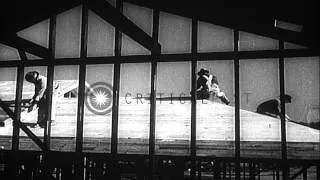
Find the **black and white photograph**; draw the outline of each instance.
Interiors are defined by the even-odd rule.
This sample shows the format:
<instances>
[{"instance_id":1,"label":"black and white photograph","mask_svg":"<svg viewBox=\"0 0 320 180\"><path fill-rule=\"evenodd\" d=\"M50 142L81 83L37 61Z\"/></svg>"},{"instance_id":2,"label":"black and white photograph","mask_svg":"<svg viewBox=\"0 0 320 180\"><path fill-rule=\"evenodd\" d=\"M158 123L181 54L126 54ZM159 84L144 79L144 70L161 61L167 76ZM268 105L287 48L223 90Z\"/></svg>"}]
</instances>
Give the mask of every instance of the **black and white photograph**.
<instances>
[{"instance_id":1,"label":"black and white photograph","mask_svg":"<svg viewBox=\"0 0 320 180\"><path fill-rule=\"evenodd\" d=\"M32 1L4 0L0 6L0 180L37 180L189 180L320 180L320 44L318 8L315 1L228 1L202 0L194 1L172 0L100 0Z\"/></svg>"}]
</instances>

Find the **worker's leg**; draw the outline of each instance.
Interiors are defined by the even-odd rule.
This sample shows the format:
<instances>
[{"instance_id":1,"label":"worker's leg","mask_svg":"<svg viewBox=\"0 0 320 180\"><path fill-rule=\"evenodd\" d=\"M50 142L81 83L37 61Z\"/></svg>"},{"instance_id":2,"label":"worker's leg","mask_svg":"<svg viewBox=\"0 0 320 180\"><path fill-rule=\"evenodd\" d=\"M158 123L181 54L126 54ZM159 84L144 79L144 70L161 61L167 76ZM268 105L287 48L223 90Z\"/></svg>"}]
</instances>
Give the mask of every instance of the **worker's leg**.
<instances>
[{"instance_id":1,"label":"worker's leg","mask_svg":"<svg viewBox=\"0 0 320 180\"><path fill-rule=\"evenodd\" d=\"M208 92L204 91L197 91L196 93L197 99L209 99L210 95Z\"/></svg>"},{"instance_id":2,"label":"worker's leg","mask_svg":"<svg viewBox=\"0 0 320 180\"><path fill-rule=\"evenodd\" d=\"M227 105L231 103L230 102L226 96L225 93L224 95L219 97L221 101Z\"/></svg>"},{"instance_id":3,"label":"worker's leg","mask_svg":"<svg viewBox=\"0 0 320 180\"><path fill-rule=\"evenodd\" d=\"M227 105L231 103L230 102L228 98L227 97L224 92L220 91L216 93L217 97L219 97L220 100Z\"/></svg>"},{"instance_id":4,"label":"worker's leg","mask_svg":"<svg viewBox=\"0 0 320 180\"><path fill-rule=\"evenodd\" d=\"M40 100L40 102L38 104L39 109L38 110L38 119L37 123L40 127L44 127L47 120L47 119L48 114L47 107L48 109L46 99L42 99L44 100Z\"/></svg>"}]
</instances>

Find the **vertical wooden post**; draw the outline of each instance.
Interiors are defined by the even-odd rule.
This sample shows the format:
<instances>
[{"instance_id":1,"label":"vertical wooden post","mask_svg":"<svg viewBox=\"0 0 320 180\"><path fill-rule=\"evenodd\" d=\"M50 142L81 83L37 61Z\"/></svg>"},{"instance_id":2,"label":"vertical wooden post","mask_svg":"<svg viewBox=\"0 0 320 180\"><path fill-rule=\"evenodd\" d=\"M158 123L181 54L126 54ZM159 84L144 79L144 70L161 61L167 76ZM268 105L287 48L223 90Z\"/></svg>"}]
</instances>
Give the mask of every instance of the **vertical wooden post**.
<instances>
[{"instance_id":1,"label":"vertical wooden post","mask_svg":"<svg viewBox=\"0 0 320 180\"><path fill-rule=\"evenodd\" d=\"M118 60L114 65L113 86L113 99L112 114L111 145L111 155L112 155L111 159L113 166L111 171L111 175L113 179L120 179L120 175L118 171L118 162L116 157L118 150L118 129L119 107L119 98L120 78L120 74L121 68L120 63ZM120 30L116 27L115 32L115 42L114 53L115 57L120 57L121 55L122 41L122 34ZM122 15L123 9L123 0L116 0L116 8Z\"/></svg>"},{"instance_id":2,"label":"vertical wooden post","mask_svg":"<svg viewBox=\"0 0 320 180\"><path fill-rule=\"evenodd\" d=\"M120 64L121 63L117 62L114 65L114 70L113 89L113 98L112 117L112 127L111 146L111 153L112 155L116 155L118 150L118 123L119 103L119 97L120 77ZM115 46L114 53L116 57L120 57L121 55L122 38L122 34L120 30L116 27L115 36ZM116 3L116 7L117 9L121 14L123 10L123 1L121 0L117 0Z\"/></svg>"},{"instance_id":3,"label":"vertical wooden post","mask_svg":"<svg viewBox=\"0 0 320 180\"><path fill-rule=\"evenodd\" d=\"M53 96L53 91L54 71L54 66L50 64L47 68L47 85L48 85L47 89L48 95L47 93L48 111L48 119L45 128L44 138L44 142L47 147L48 150L50 150L50 146L51 126L51 122L53 114L52 113L52 106L53 100L52 102ZM56 16L54 16L50 18L49 25L49 40L50 60L53 61L54 61L55 55L55 46L56 26Z\"/></svg>"},{"instance_id":4,"label":"vertical wooden post","mask_svg":"<svg viewBox=\"0 0 320 180\"><path fill-rule=\"evenodd\" d=\"M13 120L13 128L12 145L12 149L14 152L19 150L19 132L20 134L19 124L21 117L21 104L23 87L24 75L24 70L23 61L24 63L27 59L26 53L23 51L20 50L20 49L18 50L21 60L21 61L18 67L17 72L16 92L15 103L15 107L14 111L16 118L16 120Z\"/></svg>"},{"instance_id":5,"label":"vertical wooden post","mask_svg":"<svg viewBox=\"0 0 320 180\"><path fill-rule=\"evenodd\" d=\"M152 37L154 44L151 57L151 82L150 103L150 119L149 140L149 171L148 178L150 179L154 179L152 178L155 168L154 169L155 164L155 138L156 118L156 96L157 76L157 58L161 52L161 47L157 46L158 42L159 26L159 17L160 13L158 9L154 9L153 14L153 28Z\"/></svg>"},{"instance_id":6,"label":"vertical wooden post","mask_svg":"<svg viewBox=\"0 0 320 180\"><path fill-rule=\"evenodd\" d=\"M239 70L239 58L237 54L236 57L234 59L234 72L235 100L235 158L236 168L235 166L236 179L240 179L240 99L239 76L240 75ZM238 48L239 43L239 32L238 30L234 30L234 51L238 53L239 47Z\"/></svg>"},{"instance_id":7,"label":"vertical wooden post","mask_svg":"<svg viewBox=\"0 0 320 180\"><path fill-rule=\"evenodd\" d=\"M284 99L285 91L285 69L283 53L284 47L284 42L283 40L279 40L279 69L280 93L280 99L281 113L280 118L281 116L281 145L282 165L283 177L284 179L288 179L289 178L289 174L287 164L287 151L286 132L286 126L285 113L286 115L285 108L285 103Z\"/></svg>"},{"instance_id":8,"label":"vertical wooden post","mask_svg":"<svg viewBox=\"0 0 320 180\"><path fill-rule=\"evenodd\" d=\"M87 48L88 26L88 11L87 0L83 0L82 8L81 35L81 44L80 55L79 76L78 98L77 119L77 124L76 145L76 159L75 163L76 177L78 179L84 179L83 172L83 165L84 167L82 155L83 147L83 134L84 114L84 110L85 92L86 70L86 65L83 61L87 56Z\"/></svg>"},{"instance_id":9,"label":"vertical wooden post","mask_svg":"<svg viewBox=\"0 0 320 180\"><path fill-rule=\"evenodd\" d=\"M119 108L119 93L120 75L120 63L118 62L117 61L114 65L113 87L113 97L112 116L112 123L111 142L111 154L116 155L118 150L118 120L119 114L118 116ZM116 33L116 39L118 39L117 37L121 36L117 30Z\"/></svg>"},{"instance_id":10,"label":"vertical wooden post","mask_svg":"<svg viewBox=\"0 0 320 180\"><path fill-rule=\"evenodd\" d=\"M197 53L197 41L198 31L197 26L198 28L198 22L197 20L194 16L192 19L192 33L191 50L192 54L191 75L191 102L191 179L196 179L196 167L197 169L196 162L196 102L197 104L196 97L196 77L197 61L196 57Z\"/></svg>"},{"instance_id":11,"label":"vertical wooden post","mask_svg":"<svg viewBox=\"0 0 320 180\"><path fill-rule=\"evenodd\" d=\"M150 124L149 143L149 160L150 158L149 167L150 168L149 175L149 179L153 179L152 178L154 172L155 160L155 138L156 118L156 86L157 80L156 82L157 76L157 62L153 62L155 61L155 58L151 64L151 85L150 104Z\"/></svg>"},{"instance_id":12,"label":"vertical wooden post","mask_svg":"<svg viewBox=\"0 0 320 180\"><path fill-rule=\"evenodd\" d=\"M82 152L83 144L83 130L84 102L85 90L86 70L86 64L83 63L83 58L86 58L87 50L87 39L88 19L88 13L87 4L86 0L83 0L82 16L81 33L81 38L80 61L81 61L79 69L79 85L78 100L77 121L77 126L76 147L76 152Z\"/></svg>"},{"instance_id":13,"label":"vertical wooden post","mask_svg":"<svg viewBox=\"0 0 320 180\"><path fill-rule=\"evenodd\" d=\"M24 77L24 69L23 62L27 60L27 57L25 52L20 50L18 50L21 60L21 61L18 67L17 72L16 92L15 103L14 116L12 125L13 125L12 147L12 152L9 154L13 156L10 158L9 167L9 177L13 179L17 179L18 168L17 164L19 164L18 162L18 158L17 154L19 150L19 138L20 130L19 125L21 117L21 108L22 92Z\"/></svg>"},{"instance_id":14,"label":"vertical wooden post","mask_svg":"<svg viewBox=\"0 0 320 180\"><path fill-rule=\"evenodd\" d=\"M47 67L47 113L47 118L44 129L44 145L46 146L46 150L44 153L44 159L48 159L49 158L50 142L51 128L52 106L53 100L52 102L53 90L54 69L54 66L50 63ZM49 41L50 61L54 61L55 53L55 45L56 25L56 16L52 16L50 19L49 24ZM44 164L42 171L42 175L47 178L52 172L50 171L52 171L47 164Z\"/></svg>"}]
</instances>

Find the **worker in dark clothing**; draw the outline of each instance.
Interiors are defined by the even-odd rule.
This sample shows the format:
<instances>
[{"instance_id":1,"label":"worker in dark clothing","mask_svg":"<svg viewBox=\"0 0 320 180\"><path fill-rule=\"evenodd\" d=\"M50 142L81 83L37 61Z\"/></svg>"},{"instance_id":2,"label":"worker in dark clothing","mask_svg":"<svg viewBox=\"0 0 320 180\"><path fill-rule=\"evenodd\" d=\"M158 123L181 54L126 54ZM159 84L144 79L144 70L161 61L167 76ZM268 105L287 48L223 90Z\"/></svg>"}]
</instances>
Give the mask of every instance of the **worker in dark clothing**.
<instances>
[{"instance_id":1,"label":"worker in dark clothing","mask_svg":"<svg viewBox=\"0 0 320 180\"><path fill-rule=\"evenodd\" d=\"M34 84L35 88L35 91L33 96L29 103L30 105L28 109L28 112L30 112L37 109L38 107L38 118L37 123L39 127L43 128L45 125L48 115L48 111L47 106L48 108L47 95L47 89L46 91L47 85L47 78L41 75L36 71L30 71L32 72L28 72L25 76L26 81L27 81Z\"/></svg>"},{"instance_id":2,"label":"worker in dark clothing","mask_svg":"<svg viewBox=\"0 0 320 180\"><path fill-rule=\"evenodd\" d=\"M209 71L203 68L198 72L199 77L197 80L197 87L196 91L197 99L209 99L211 94L212 95L218 97L222 102L228 105L230 102L226 96L225 93L220 90L218 82L217 77L209 73Z\"/></svg>"},{"instance_id":3,"label":"worker in dark clothing","mask_svg":"<svg viewBox=\"0 0 320 180\"><path fill-rule=\"evenodd\" d=\"M273 99L262 103L257 107L257 111L255 112L262 114L270 116L275 118L279 118L280 120L281 111L281 107L280 100L278 99ZM284 98L285 103L291 103L291 101L292 97L289 95L285 95ZM291 120L291 119L286 113L285 118L286 116L286 120Z\"/></svg>"},{"instance_id":4,"label":"worker in dark clothing","mask_svg":"<svg viewBox=\"0 0 320 180\"><path fill-rule=\"evenodd\" d=\"M204 76L208 76L206 75L209 74L209 71L205 69L201 69L198 73L199 78L197 80L196 95L197 99L209 99L210 95L209 90L209 88L207 84L208 79Z\"/></svg>"}]
</instances>

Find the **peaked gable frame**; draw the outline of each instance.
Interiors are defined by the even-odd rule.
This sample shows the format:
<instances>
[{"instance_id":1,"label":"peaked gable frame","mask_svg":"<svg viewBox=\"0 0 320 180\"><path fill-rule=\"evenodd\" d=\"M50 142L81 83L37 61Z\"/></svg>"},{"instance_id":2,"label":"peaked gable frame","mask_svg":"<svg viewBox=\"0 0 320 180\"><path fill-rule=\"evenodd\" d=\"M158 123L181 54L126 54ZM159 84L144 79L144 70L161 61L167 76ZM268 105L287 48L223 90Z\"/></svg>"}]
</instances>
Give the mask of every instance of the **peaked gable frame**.
<instances>
[{"instance_id":1,"label":"peaked gable frame","mask_svg":"<svg viewBox=\"0 0 320 180\"><path fill-rule=\"evenodd\" d=\"M29 20L24 19L23 23L15 24L16 25L9 28L8 28L4 35L0 37L0 43L2 43L14 48L19 49L37 56L46 59L48 59L50 56L49 48L46 48L39 45L30 41L17 36L16 33L22 30L40 22L62 12L67 10L80 4L80 1L71 1L63 2L63 6L62 4L62 0L61 2L57 1L56 3L57 3L56 7L60 7L50 11L40 11L42 12L32 16L32 18L28 19Z\"/></svg>"},{"instance_id":2,"label":"peaked gable frame","mask_svg":"<svg viewBox=\"0 0 320 180\"><path fill-rule=\"evenodd\" d=\"M212 12L211 10L209 14L207 11L200 11L196 13L196 17L198 20L217 25L250 33L256 34L262 36L284 41L308 47L311 49L319 49L319 44L317 40L311 39L306 39L302 33L287 30L274 27L275 19L270 18L268 19L261 19L264 23L257 24L257 19L252 19L250 12L244 12L238 17L230 16L226 10L232 11L232 7L221 8L217 7L224 4L224 3L214 2L212 5L217 5L212 7ZM139 5L145 7L151 8L159 6L161 11L163 11L182 16L191 18L194 16L192 10L198 11L198 6L211 5L209 2L205 2L201 5L202 2L194 2L194 6L187 7L184 9L182 8L174 9L177 4L173 3L172 7L168 6L164 6L165 3L158 2L160 3L150 1L130 0L123 0L126 2ZM226 3L228 5L232 5L232 3ZM226 16L222 16L222 14L226 13ZM289 8L291 6L288 4ZM239 11L234 11L237 12L239 13ZM235 5L238 3L234 3Z\"/></svg>"},{"instance_id":3,"label":"peaked gable frame","mask_svg":"<svg viewBox=\"0 0 320 180\"><path fill-rule=\"evenodd\" d=\"M195 62L193 62L192 72L196 72L196 60L221 59L231 60L235 62L235 71L238 72L235 76L237 87L239 86L239 67L239 59L254 59L263 57L270 58L270 57L283 59L285 57L319 56L319 52L310 49L294 50L284 50L282 44L280 50L269 50L255 51L239 52L237 47L235 47L234 51L228 52L220 52L198 53L196 49L196 39L193 39L193 53L175 54L160 55L160 45L157 41L157 37L153 36L150 40L150 37L139 30L131 21L127 19L119 12L118 12L112 7L101 0L99 0L97 4L95 3L88 4L93 10L95 12L105 20L115 24L116 28L126 32L132 36L135 40L138 39L138 42L148 49L155 53L150 56L122 56L120 55L116 57L101 57L97 58L95 57L89 58L84 55L80 58L83 60L79 62L79 58L65 58L57 59L53 62L54 57L50 56L51 58L29 62L16 62L12 63L7 61L5 62L12 65L6 65L0 62L0 66L18 66L22 64L30 66L42 64L50 66L54 65L77 64L83 65L87 64L106 63L117 63L134 62L152 62L152 79L151 86L154 84L157 72L155 71L157 62L182 61L187 61L191 59ZM240 165L240 143L239 145L240 139L236 139L236 148L237 168L240 168L239 163ZM154 155L151 151L154 147L154 126L152 129L153 134L150 135L150 143L149 145L151 148L149 152L152 158ZM195 149L195 139L192 139L192 144L193 152L192 156L194 165L195 165L196 156ZM153 95L152 101L151 116L155 116L155 96ZM236 110L239 110L239 88L236 88L236 98L238 101L236 104ZM84 83L85 67L79 75L79 80ZM103 12L101 7L106 7L113 12L110 14ZM286 149L285 142L285 137L282 142L283 149ZM193 33L196 33L196 26L193 25ZM81 38L85 37L85 31L81 34ZM239 122L239 112L237 112L237 122ZM236 36L238 37L238 28L235 31ZM237 44L239 38L236 38L234 44ZM286 160L286 154L284 154L282 159ZM82 54L84 51L85 47L81 47ZM155 88L151 88L154 95L155 93ZM19 49L28 48L24 46L19 47ZM193 176L195 176L195 166L193 170ZM239 123L235 129L239 130ZM77 133L77 136L81 136L82 133ZM193 23L198 19L193 18ZM138 36L133 34L138 31ZM283 39L278 42L283 44ZM285 130L283 130L282 134L285 134ZM101 3L103 6L96 5ZM139 37L143 39L145 40L139 40ZM191 37L195 38L195 34ZM282 66L279 70L283 70ZM196 80L193 77L193 82ZM286 153L286 150L281 151ZM191 135L195 135L195 129L194 133ZM123 19L126 23L122 22ZM133 27L133 31L130 27ZM285 90L281 90L282 93ZM281 83L283 84L283 79Z\"/></svg>"},{"instance_id":4,"label":"peaked gable frame","mask_svg":"<svg viewBox=\"0 0 320 180\"><path fill-rule=\"evenodd\" d=\"M151 51L158 49L155 51L159 51L161 47L158 42L154 42L152 38L140 28L131 21L121 13L116 10L113 6L106 1L102 0L97 0L95 1L88 1L88 8L94 12L103 19L108 22L114 26L147 49ZM0 43L2 43L11 47L22 50L45 59L48 59L50 54L48 48L46 48L24 39L15 35L9 35L8 37L0 39ZM14 32L18 32L18 31L28 27L28 25L37 23L40 21L44 20L49 17L51 17L61 12L61 8L54 13L47 16L43 16L44 19L37 19L31 22L21 25L21 27L15 29ZM77 3L71 7L67 6L69 8L62 8L63 10L67 10L71 8L76 7L82 3Z\"/></svg>"},{"instance_id":5,"label":"peaked gable frame","mask_svg":"<svg viewBox=\"0 0 320 180\"><path fill-rule=\"evenodd\" d=\"M319 53L313 50L307 49L294 49L286 50L282 49L281 51L275 50L245 51L247 52L236 51L226 52L216 52L200 53L196 52L177 54L159 54L156 59L157 62L184 61L187 59L193 59L202 60L213 59L228 60L237 58L242 59L269 58L289 57L312 56L318 55ZM120 30L125 32L132 38L145 47L153 52L160 52L161 45L155 40L142 30L115 8L107 2L102 0L95 1L87 1L87 8L93 11L103 19L109 22ZM45 48L22 38L16 36L12 36L12 41L5 40L3 44L8 44L22 51L26 51L44 58L40 60L35 60L31 62L26 59L21 63L30 66L37 65L40 63L44 65L57 65L80 64L82 63L77 60L80 58L64 58L56 59L55 62L51 60L53 57L49 48ZM121 63L132 62L154 62L155 59L148 55L123 56L111 57L86 57L86 55L82 55L81 58L85 64L113 63L117 61ZM15 62L6 61L4 62L0 62L0 66L6 67L15 66L19 66L21 62L15 61ZM200 19L193 18L194 22L195 21ZM87 19L82 23L88 23ZM50 41L55 41L52 37ZM79 5L80 3L75 4Z\"/></svg>"}]
</instances>

